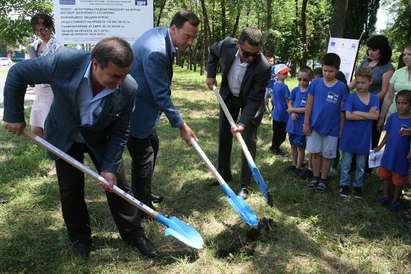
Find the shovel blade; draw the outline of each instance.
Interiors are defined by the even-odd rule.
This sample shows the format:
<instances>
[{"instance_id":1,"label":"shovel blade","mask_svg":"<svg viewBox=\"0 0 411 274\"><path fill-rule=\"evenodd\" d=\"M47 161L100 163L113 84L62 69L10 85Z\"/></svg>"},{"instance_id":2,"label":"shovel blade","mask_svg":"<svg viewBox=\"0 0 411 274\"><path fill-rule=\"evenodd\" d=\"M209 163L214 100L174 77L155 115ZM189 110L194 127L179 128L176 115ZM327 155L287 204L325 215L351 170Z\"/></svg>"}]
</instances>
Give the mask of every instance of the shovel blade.
<instances>
[{"instance_id":1,"label":"shovel blade","mask_svg":"<svg viewBox=\"0 0 411 274\"><path fill-rule=\"evenodd\" d=\"M227 197L229 202L237 213L238 213L241 219L248 224L253 227L256 227L258 224L258 220L256 214L251 208L244 200L243 198L237 195L229 197Z\"/></svg>"},{"instance_id":2,"label":"shovel blade","mask_svg":"<svg viewBox=\"0 0 411 274\"><path fill-rule=\"evenodd\" d=\"M189 246L194 248L199 249L203 248L204 242L201 235L191 226L182 221L176 217L172 216L170 217L166 217L160 214L156 215L156 219L168 227L165 231L165 236L171 236L175 238L181 242Z\"/></svg>"},{"instance_id":3,"label":"shovel blade","mask_svg":"<svg viewBox=\"0 0 411 274\"><path fill-rule=\"evenodd\" d=\"M268 192L268 187L266 182L264 180L258 168L254 165L250 165L253 176L258 186L260 191L264 196L267 202L270 206L273 206L273 200L269 191Z\"/></svg>"}]
</instances>

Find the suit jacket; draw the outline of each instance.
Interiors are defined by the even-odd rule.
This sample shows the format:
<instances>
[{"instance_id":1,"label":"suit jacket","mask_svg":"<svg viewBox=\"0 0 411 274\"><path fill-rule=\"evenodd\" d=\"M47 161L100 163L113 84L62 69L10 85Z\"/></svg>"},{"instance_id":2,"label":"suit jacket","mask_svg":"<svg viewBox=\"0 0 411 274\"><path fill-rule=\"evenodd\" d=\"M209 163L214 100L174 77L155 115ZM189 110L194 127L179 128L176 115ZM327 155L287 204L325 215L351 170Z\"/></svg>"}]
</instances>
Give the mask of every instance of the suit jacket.
<instances>
[{"instance_id":1,"label":"suit jacket","mask_svg":"<svg viewBox=\"0 0 411 274\"><path fill-rule=\"evenodd\" d=\"M82 127L77 99L79 84L83 77L90 61L90 54L72 49L61 49L55 54L21 62L11 67L8 74L4 90L4 122L24 122L24 96L28 84L50 84L54 94L54 100L51 106L50 111L45 123L45 137L49 142L62 150L67 152L75 141L80 131L93 155L97 167L109 172L116 173L129 133L129 120L137 87L136 83L130 75L125 78L120 87L111 94L104 98L103 108L100 115L92 127Z\"/></svg>"},{"instance_id":2,"label":"suit jacket","mask_svg":"<svg viewBox=\"0 0 411 274\"><path fill-rule=\"evenodd\" d=\"M260 113L259 111L263 106L264 102L265 88L270 77L271 73L271 68L263 54L260 54L253 62L249 64L241 84L240 93L241 102L243 106L239 122L248 125ZM231 93L227 77L235 57L237 50L236 45L238 40L230 37L211 45L209 49L207 73L208 78L216 78L217 66L220 62L222 73L222 80L220 89L220 93L224 100Z\"/></svg>"},{"instance_id":3,"label":"suit jacket","mask_svg":"<svg viewBox=\"0 0 411 274\"><path fill-rule=\"evenodd\" d=\"M135 107L130 122L131 135L137 138L146 138L153 133L161 115L164 111L172 127L181 127L183 123L183 119L175 107L171 100L172 63L171 42L169 37L167 28L153 28L144 33L133 45L134 59L130 74L134 77L138 84L138 89L135 101Z\"/></svg>"}]
</instances>

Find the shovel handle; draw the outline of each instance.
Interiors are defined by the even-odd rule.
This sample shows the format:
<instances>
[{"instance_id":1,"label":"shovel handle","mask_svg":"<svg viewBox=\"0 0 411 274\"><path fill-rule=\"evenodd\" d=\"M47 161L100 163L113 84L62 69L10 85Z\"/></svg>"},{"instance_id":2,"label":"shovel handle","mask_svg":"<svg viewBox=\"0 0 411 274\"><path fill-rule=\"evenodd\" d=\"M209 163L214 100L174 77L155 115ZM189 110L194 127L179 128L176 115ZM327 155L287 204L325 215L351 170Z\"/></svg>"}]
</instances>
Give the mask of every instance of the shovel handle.
<instances>
[{"instance_id":1,"label":"shovel handle","mask_svg":"<svg viewBox=\"0 0 411 274\"><path fill-rule=\"evenodd\" d=\"M108 185L109 183L105 178L87 166L81 163L69 155L48 142L44 139L34 134L25 129L23 135L32 140L52 153L77 169L90 176L99 182ZM112 191L114 193L152 217L155 218L159 213L147 206L143 203L134 197L115 185L114 184Z\"/></svg>"},{"instance_id":2,"label":"shovel handle","mask_svg":"<svg viewBox=\"0 0 411 274\"><path fill-rule=\"evenodd\" d=\"M219 89L213 86L213 90L222 109L225 114L226 117L229 122L231 127L235 126L236 124L224 101L219 92ZM248 149L246 144L242 137L241 133L237 132L236 134L235 132L235 137L238 141L239 142L245 157L249 163L255 163Z\"/></svg>"}]
</instances>

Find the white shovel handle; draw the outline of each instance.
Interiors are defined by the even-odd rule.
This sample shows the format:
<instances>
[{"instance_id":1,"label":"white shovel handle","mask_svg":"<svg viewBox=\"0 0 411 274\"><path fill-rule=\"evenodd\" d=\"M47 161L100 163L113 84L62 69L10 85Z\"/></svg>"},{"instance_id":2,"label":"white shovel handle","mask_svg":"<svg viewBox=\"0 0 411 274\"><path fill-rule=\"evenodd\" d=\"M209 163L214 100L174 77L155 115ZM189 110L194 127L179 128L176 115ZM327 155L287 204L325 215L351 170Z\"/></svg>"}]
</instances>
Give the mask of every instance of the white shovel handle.
<instances>
[{"instance_id":1,"label":"white shovel handle","mask_svg":"<svg viewBox=\"0 0 411 274\"><path fill-rule=\"evenodd\" d=\"M49 143L44 139L32 133L27 130L24 130L24 135L34 141L38 144L46 149L66 162L79 170L95 179L101 183L109 185L109 182L102 176L85 165L81 163L66 153ZM138 200L136 198L124 191L120 188L114 185L112 191L113 192L131 204L137 207L144 212L154 218L155 218L158 213Z\"/></svg>"},{"instance_id":2,"label":"white shovel handle","mask_svg":"<svg viewBox=\"0 0 411 274\"><path fill-rule=\"evenodd\" d=\"M229 122L231 127L237 126L236 125L236 124L224 101L219 92L219 88L214 87L213 90L222 109L225 114L226 117ZM238 132L234 134L239 143L246 158L249 163L254 163L252 156L249 151L246 144L241 135L242 134Z\"/></svg>"}]
</instances>

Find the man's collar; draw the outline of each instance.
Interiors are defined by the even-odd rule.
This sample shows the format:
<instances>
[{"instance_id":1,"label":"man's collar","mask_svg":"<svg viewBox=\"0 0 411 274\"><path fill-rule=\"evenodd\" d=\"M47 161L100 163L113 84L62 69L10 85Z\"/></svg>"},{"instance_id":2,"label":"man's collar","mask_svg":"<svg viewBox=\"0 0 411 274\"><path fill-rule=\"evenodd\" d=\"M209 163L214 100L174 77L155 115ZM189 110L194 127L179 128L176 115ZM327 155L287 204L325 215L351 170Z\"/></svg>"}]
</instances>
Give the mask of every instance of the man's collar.
<instances>
[{"instance_id":1,"label":"man's collar","mask_svg":"<svg viewBox=\"0 0 411 274\"><path fill-rule=\"evenodd\" d=\"M171 53L176 53L176 49L177 50L173 43L171 36L170 29L168 29L168 35L170 42L171 49Z\"/></svg>"},{"instance_id":2,"label":"man's collar","mask_svg":"<svg viewBox=\"0 0 411 274\"><path fill-rule=\"evenodd\" d=\"M90 74L91 70L91 66L92 62L91 60L88 65L84 75L83 78L89 79L90 78L91 80Z\"/></svg>"}]
</instances>

